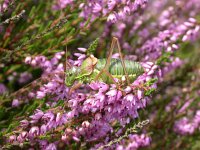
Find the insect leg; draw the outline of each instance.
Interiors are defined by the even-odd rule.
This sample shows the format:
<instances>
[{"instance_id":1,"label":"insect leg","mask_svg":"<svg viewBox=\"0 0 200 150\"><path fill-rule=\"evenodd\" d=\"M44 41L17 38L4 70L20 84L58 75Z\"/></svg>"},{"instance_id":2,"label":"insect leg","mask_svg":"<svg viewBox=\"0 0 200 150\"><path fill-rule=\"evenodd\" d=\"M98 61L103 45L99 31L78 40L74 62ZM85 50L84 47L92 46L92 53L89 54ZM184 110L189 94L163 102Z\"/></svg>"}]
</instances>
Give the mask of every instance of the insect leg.
<instances>
[{"instance_id":1,"label":"insect leg","mask_svg":"<svg viewBox=\"0 0 200 150\"><path fill-rule=\"evenodd\" d=\"M118 52L119 52L120 58L122 65L125 75L128 85L130 85L130 80L125 66L124 59L122 55L120 44L118 38L114 37L115 41L116 40Z\"/></svg>"},{"instance_id":2,"label":"insect leg","mask_svg":"<svg viewBox=\"0 0 200 150\"><path fill-rule=\"evenodd\" d=\"M124 96L124 92L122 88L121 90L121 88L117 82L115 80L111 74L106 70L104 70L104 72L110 79L111 77L111 79L113 82L117 87L117 89L121 91Z\"/></svg>"},{"instance_id":3,"label":"insect leg","mask_svg":"<svg viewBox=\"0 0 200 150\"><path fill-rule=\"evenodd\" d=\"M94 80L98 80L100 76L103 72L106 72L104 71L109 69L109 67L112 55L116 41L115 37L114 39L113 37L111 45L109 52L108 59L107 57L106 63L104 67L95 78Z\"/></svg>"},{"instance_id":4,"label":"insect leg","mask_svg":"<svg viewBox=\"0 0 200 150\"><path fill-rule=\"evenodd\" d=\"M117 87L119 89L120 88L118 84L110 73L106 70L104 70L104 72L113 82Z\"/></svg>"},{"instance_id":5,"label":"insect leg","mask_svg":"<svg viewBox=\"0 0 200 150\"><path fill-rule=\"evenodd\" d=\"M79 88L83 83L82 82L78 82L78 83L73 85L70 89L69 92L69 97L71 95L73 91Z\"/></svg>"},{"instance_id":6,"label":"insect leg","mask_svg":"<svg viewBox=\"0 0 200 150\"><path fill-rule=\"evenodd\" d=\"M41 82L39 81L43 78L42 77L38 77L40 78L36 79L33 81L29 83L23 87L19 89L13 93L10 94L10 97L13 97L17 95L17 94L21 94L25 92L25 91L29 91L28 90L32 84L33 86L37 84L38 86L38 82ZM40 84L39 83L39 85L40 85Z\"/></svg>"},{"instance_id":7,"label":"insect leg","mask_svg":"<svg viewBox=\"0 0 200 150\"><path fill-rule=\"evenodd\" d=\"M66 47L65 53L65 57L64 70L64 82L65 84L66 75L65 77L66 70L72 68L71 64L68 62L67 55L67 45Z\"/></svg>"}]
</instances>

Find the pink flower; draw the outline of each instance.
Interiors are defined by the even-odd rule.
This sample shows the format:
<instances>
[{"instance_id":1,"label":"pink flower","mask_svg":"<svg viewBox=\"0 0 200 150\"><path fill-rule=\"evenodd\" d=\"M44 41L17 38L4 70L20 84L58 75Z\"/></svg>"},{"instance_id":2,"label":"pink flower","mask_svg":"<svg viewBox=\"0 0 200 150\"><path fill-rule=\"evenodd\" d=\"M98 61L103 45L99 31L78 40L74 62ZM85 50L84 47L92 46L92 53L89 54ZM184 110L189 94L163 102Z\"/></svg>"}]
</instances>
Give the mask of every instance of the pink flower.
<instances>
[{"instance_id":1,"label":"pink flower","mask_svg":"<svg viewBox=\"0 0 200 150\"><path fill-rule=\"evenodd\" d=\"M45 149L46 150L57 150L56 145L53 143L49 144Z\"/></svg>"},{"instance_id":2,"label":"pink flower","mask_svg":"<svg viewBox=\"0 0 200 150\"><path fill-rule=\"evenodd\" d=\"M117 20L117 18L115 14L109 14L108 18L107 19L108 22L115 23Z\"/></svg>"},{"instance_id":3,"label":"pink flower","mask_svg":"<svg viewBox=\"0 0 200 150\"><path fill-rule=\"evenodd\" d=\"M96 13L100 12L102 10L102 6L98 3L95 3L93 7L93 12Z\"/></svg>"},{"instance_id":4,"label":"pink flower","mask_svg":"<svg viewBox=\"0 0 200 150\"><path fill-rule=\"evenodd\" d=\"M115 7L116 3L117 3L116 0L108 0L108 9L111 10Z\"/></svg>"},{"instance_id":5,"label":"pink flower","mask_svg":"<svg viewBox=\"0 0 200 150\"><path fill-rule=\"evenodd\" d=\"M15 135L11 135L10 137L9 135L9 142L12 143L15 141L16 141L16 136Z\"/></svg>"},{"instance_id":6,"label":"pink flower","mask_svg":"<svg viewBox=\"0 0 200 150\"><path fill-rule=\"evenodd\" d=\"M45 97L46 93L42 91L37 91L36 95L37 94L36 98L37 97L39 99L41 99Z\"/></svg>"},{"instance_id":7,"label":"pink flower","mask_svg":"<svg viewBox=\"0 0 200 150\"><path fill-rule=\"evenodd\" d=\"M12 102L12 107L18 107L20 104L18 99L14 99Z\"/></svg>"},{"instance_id":8,"label":"pink flower","mask_svg":"<svg viewBox=\"0 0 200 150\"><path fill-rule=\"evenodd\" d=\"M39 133L39 128L36 126L35 126L31 128L29 132L29 137L31 138L39 135L40 131Z\"/></svg>"}]
</instances>

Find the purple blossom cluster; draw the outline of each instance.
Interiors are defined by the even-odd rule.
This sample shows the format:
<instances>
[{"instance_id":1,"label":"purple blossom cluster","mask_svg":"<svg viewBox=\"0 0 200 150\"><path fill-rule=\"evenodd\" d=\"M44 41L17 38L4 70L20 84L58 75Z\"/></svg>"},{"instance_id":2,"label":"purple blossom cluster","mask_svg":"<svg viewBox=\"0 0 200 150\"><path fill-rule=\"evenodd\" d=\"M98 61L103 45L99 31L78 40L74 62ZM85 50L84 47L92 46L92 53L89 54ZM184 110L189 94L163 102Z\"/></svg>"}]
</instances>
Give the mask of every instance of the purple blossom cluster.
<instances>
[{"instance_id":1,"label":"purple blossom cluster","mask_svg":"<svg viewBox=\"0 0 200 150\"><path fill-rule=\"evenodd\" d=\"M165 107L165 110L168 112L172 111L180 102L181 98L178 96L174 96L170 103Z\"/></svg>"},{"instance_id":2,"label":"purple blossom cluster","mask_svg":"<svg viewBox=\"0 0 200 150\"><path fill-rule=\"evenodd\" d=\"M200 5L199 0L177 0L176 3L176 4L181 10L182 11L188 15L191 16L195 16L197 15L200 8Z\"/></svg>"},{"instance_id":3,"label":"purple blossom cluster","mask_svg":"<svg viewBox=\"0 0 200 150\"><path fill-rule=\"evenodd\" d=\"M173 112L177 114L175 115L178 115L186 112L188 108L194 100L193 98L189 98L189 95L186 95L185 98L187 100L184 100L184 104L179 108L181 109L175 110L177 106L178 104L178 106L181 105L182 101L181 103L181 98L182 97L178 96L173 97L172 101L167 105L166 106L165 108L166 112L175 111Z\"/></svg>"},{"instance_id":4,"label":"purple blossom cluster","mask_svg":"<svg viewBox=\"0 0 200 150\"><path fill-rule=\"evenodd\" d=\"M80 12L79 16L83 18L86 22L89 18L91 22L96 20L96 19L100 17L103 18L105 17L109 23L115 23L119 20L121 20L125 19L127 15L130 15L135 13L136 12L145 8L148 2L148 0L103 0L105 1L93 0L95 1L85 0L87 1L82 1L79 5ZM73 0L57 0L56 3L56 5L52 8L57 9L61 9L67 7L65 6L73 5Z\"/></svg>"},{"instance_id":5,"label":"purple blossom cluster","mask_svg":"<svg viewBox=\"0 0 200 150\"><path fill-rule=\"evenodd\" d=\"M167 66L163 67L162 71L162 75L165 75L171 72L176 69L180 68L185 62L178 57L170 57L170 62L172 63L167 62L165 63L166 65ZM163 80L162 78L161 80Z\"/></svg>"},{"instance_id":6,"label":"purple blossom cluster","mask_svg":"<svg viewBox=\"0 0 200 150\"><path fill-rule=\"evenodd\" d=\"M178 0L173 2L174 6L166 0L162 1L134 0L135 1L127 0L81 1L76 3L72 0L57 0L54 9L64 9L68 6L79 7L79 16L84 19L84 23L90 20L91 24L96 20L101 19L108 20L103 27L103 32L101 36L101 40L109 36L116 36L119 40L123 50L129 54L124 58L134 61L138 61L145 71L129 85L124 86L122 90L117 88L115 84L110 84L98 81L93 81L81 85L81 87L71 92L69 87L64 84L68 79L66 66L60 61L63 59L65 52L58 52L51 59L41 55L33 57L27 56L24 62L34 68L41 68L43 72L41 78L41 86L37 81L33 83L39 88L33 88L29 90L25 100L24 97L12 99L12 107L17 107L32 100L39 101L45 100L45 110L40 106L29 116L25 116L20 122L20 126L15 127L12 132L7 135L7 142L16 145L23 147L23 142L29 142L31 146L38 145L40 149L49 150L63 149L63 147L68 146L73 143L87 142L96 145L95 148L101 146L100 142L108 143L113 140L111 136L115 131L116 127L123 129L135 119L139 117L139 110L143 109L152 101L151 94L147 94L147 92L155 90L160 83L164 82L164 77L170 72L185 64L185 61L175 55L176 51L181 49L181 43L193 42L199 38L199 33L200 25L196 18L197 13L200 9L199 0ZM110 148L120 150L124 149L129 150L136 149L150 145L151 139L147 134L131 134L128 139L124 139L119 144L111 146ZM185 117L175 121L173 130L181 135L192 134L200 125L200 112L198 109L192 119ZM80 47L78 52L73 54L68 61L72 67L80 67L83 61L88 57L86 48ZM8 78L9 83L17 78L18 83L23 84L32 79L32 75L26 71L19 74L14 72ZM179 110L173 111L177 115L185 114L195 99L186 94L184 101ZM165 108L167 113L173 110L178 105L182 103L182 93L179 88L179 94L173 97L171 102ZM161 65L157 62L166 54L168 54L168 62L163 61ZM6 91L4 84L0 84L0 95ZM113 58L117 58L118 54L114 54ZM150 84L154 79L159 80L154 82ZM119 136L124 134L120 132ZM189 11L189 14L184 14Z\"/></svg>"},{"instance_id":7,"label":"purple blossom cluster","mask_svg":"<svg viewBox=\"0 0 200 150\"><path fill-rule=\"evenodd\" d=\"M133 1L129 0L125 0L121 1L117 0L108 0L104 1L98 1L83 3L78 6L82 9L82 13L81 11L80 16L84 18L86 21L90 16L92 21L101 16L108 16L107 19L108 22L115 23L119 20L122 20L126 18L126 16L132 14L140 9L144 9L148 1L149 0L137 0Z\"/></svg>"},{"instance_id":8,"label":"purple blossom cluster","mask_svg":"<svg viewBox=\"0 0 200 150\"><path fill-rule=\"evenodd\" d=\"M127 141L125 141L123 141L118 145L116 149L119 150L136 150L142 147L145 147L150 145L151 139L150 137L144 134L139 135L137 134L133 134L129 135L129 137ZM129 144L127 145L126 146L126 142Z\"/></svg>"},{"instance_id":9,"label":"purple blossom cluster","mask_svg":"<svg viewBox=\"0 0 200 150\"><path fill-rule=\"evenodd\" d=\"M4 11L8 6L11 0L4 0L2 3L1 1L0 12L4 12Z\"/></svg>"},{"instance_id":10,"label":"purple blossom cluster","mask_svg":"<svg viewBox=\"0 0 200 150\"><path fill-rule=\"evenodd\" d=\"M169 95L175 95L170 102L166 105L165 109L167 113L173 113L174 118L175 117L173 129L174 131L175 132L181 135L190 135L196 132L199 127L200 123L199 116L200 116L199 105L198 99L200 94L198 91L194 90L199 88L199 78L200 72L199 74L199 69L195 69L195 71L193 71L193 75L194 75L192 79L187 81L188 83L185 85L187 86L179 87L180 86L176 87L174 86L172 90L172 87L167 88L165 92ZM193 106L195 102L198 105ZM170 93L173 91L175 93Z\"/></svg>"},{"instance_id":11,"label":"purple blossom cluster","mask_svg":"<svg viewBox=\"0 0 200 150\"><path fill-rule=\"evenodd\" d=\"M49 131L56 128L56 127L61 125L67 122L67 118L66 114L62 114L62 108L59 113L54 113L55 110L49 111L44 113L44 112L38 109L37 109L33 115L29 116L29 119L24 120L20 121L20 129L21 131L17 134L10 136L8 141L14 144L21 144L26 141L34 141L34 138L38 137L42 135L43 135ZM39 143L42 144L44 143ZM48 146L47 144L46 146ZM38 125L39 124L41 125Z\"/></svg>"},{"instance_id":12,"label":"purple blossom cluster","mask_svg":"<svg viewBox=\"0 0 200 150\"><path fill-rule=\"evenodd\" d=\"M23 85L29 82L32 78L32 74L26 71L21 73L14 72L10 75L7 77L7 80L10 82L15 82L16 81L19 85Z\"/></svg>"},{"instance_id":13,"label":"purple blossom cluster","mask_svg":"<svg viewBox=\"0 0 200 150\"><path fill-rule=\"evenodd\" d=\"M159 75L159 81L163 81L163 77L168 73L178 68L184 64L184 63L180 58L173 56L176 51L180 49L179 46L181 44L190 41L195 41L199 36L199 24L194 17L196 15L188 15L190 16L184 14L185 11L193 11L190 9L194 8L196 10L193 12L197 12L198 4L196 7L195 2L184 0L186 1L180 3L188 5L188 10L181 10L180 12L178 1L173 5L168 3L167 1L162 1L162 3L155 1L150 2L143 15L133 14L135 15L126 16L126 19L117 22L114 30L109 24L105 25L104 33L103 34L103 39L109 35L113 35L119 38L122 44L123 49L127 50L130 53L134 52L134 56L133 54L126 57L132 59L144 62L149 61L155 62L159 58L165 53L169 53L170 57L169 58L170 62L165 62L164 67L160 68ZM136 44L136 46L132 45L132 39L137 38ZM158 16L154 22L151 21L153 16ZM152 7L155 8L152 12ZM131 21L135 19L137 21ZM126 40L124 39L126 35ZM127 36L128 32L128 38Z\"/></svg>"},{"instance_id":14,"label":"purple blossom cluster","mask_svg":"<svg viewBox=\"0 0 200 150\"><path fill-rule=\"evenodd\" d=\"M180 134L183 135L192 134L196 131L195 130L199 128L200 124L200 111L198 110L197 109L196 113L192 119L190 119L186 117L184 117L176 121L174 125L174 130L175 132Z\"/></svg>"},{"instance_id":15,"label":"purple blossom cluster","mask_svg":"<svg viewBox=\"0 0 200 150\"><path fill-rule=\"evenodd\" d=\"M150 100L150 96L145 96L145 92L147 89L156 88L156 83L149 87L145 87L145 83L155 77L158 67L154 63L150 62L140 64L144 67L145 72L136 79L131 85L126 87L123 92L117 89L116 85L112 84L111 85L101 82L92 82L87 85L81 85L88 89L87 93L80 90L75 91L69 96L69 89L63 82L63 76L59 73L64 71L63 65L58 63L64 53L62 52L57 54L49 61L43 56L38 56L34 58L28 57L26 58L25 62L35 67L41 67L43 70L43 76L48 77L49 73L54 73L50 81L40 87L35 93L30 91L29 95L32 95L32 98L36 97L36 98L40 99L46 96L51 96L51 100L55 100L53 102L49 99L46 104L47 106L54 107L57 100L63 100L67 103L68 111L57 107L55 109L56 114L50 109L49 111L45 112L38 110L31 116L29 121L25 120L21 121L23 134L23 139L21 131L18 135L12 135L11 137L15 136L16 140L8 140L11 142L20 143L25 140L32 141L34 138L44 134L60 126L64 126L65 130L64 134L60 138L63 142L68 143L72 140L79 142L82 136L87 141L96 141L109 135L112 131L114 126L112 122L119 122L123 127L133 119L138 117L138 110L145 107ZM77 125L75 129L66 128L65 126L73 121L76 117L85 115L82 120L77 122L82 125ZM85 54L79 53L74 53L78 58L74 61L70 60L73 64L79 66L85 58ZM85 51L85 48L79 48L80 51ZM26 132L26 137L24 134Z\"/></svg>"},{"instance_id":16,"label":"purple blossom cluster","mask_svg":"<svg viewBox=\"0 0 200 150\"><path fill-rule=\"evenodd\" d=\"M28 82L32 79L32 74L31 74L28 72L24 72L19 75L18 83L20 84L24 84Z\"/></svg>"},{"instance_id":17,"label":"purple blossom cluster","mask_svg":"<svg viewBox=\"0 0 200 150\"><path fill-rule=\"evenodd\" d=\"M143 57L143 61L152 60L156 60L162 55L163 51L168 52L172 52L178 49L179 48L177 44L176 44L179 39L182 39L183 42L190 40L191 40L197 36L199 32L200 27L197 23L196 25L196 20L193 18L189 18L188 20L182 23L176 25L158 33L158 36L146 41L141 48L140 48L136 50L136 53L138 56L141 55L146 57Z\"/></svg>"},{"instance_id":18,"label":"purple blossom cluster","mask_svg":"<svg viewBox=\"0 0 200 150\"><path fill-rule=\"evenodd\" d=\"M55 6L54 4L53 9L57 9L55 10L60 9L66 8L65 7L73 4L74 0L57 0Z\"/></svg>"},{"instance_id":19,"label":"purple blossom cluster","mask_svg":"<svg viewBox=\"0 0 200 150\"><path fill-rule=\"evenodd\" d=\"M6 86L2 83L0 83L0 95L1 95L7 91L7 90Z\"/></svg>"},{"instance_id":20,"label":"purple blossom cluster","mask_svg":"<svg viewBox=\"0 0 200 150\"><path fill-rule=\"evenodd\" d=\"M64 74L64 68L62 63L59 63L59 61L62 57L64 54L64 52L58 52L60 53L56 53L52 59L50 60L43 56L36 56L35 58L27 57L26 56L25 62L26 64L30 64L31 66L40 68L44 71L43 72L41 79L46 79L48 83L40 87L40 89L35 92L30 93L28 94L32 97L35 97L39 99L44 98L47 94L51 93L52 95L56 94L57 96L56 100L66 98L66 93L68 90L68 89L64 84L64 78L63 80Z\"/></svg>"}]
</instances>

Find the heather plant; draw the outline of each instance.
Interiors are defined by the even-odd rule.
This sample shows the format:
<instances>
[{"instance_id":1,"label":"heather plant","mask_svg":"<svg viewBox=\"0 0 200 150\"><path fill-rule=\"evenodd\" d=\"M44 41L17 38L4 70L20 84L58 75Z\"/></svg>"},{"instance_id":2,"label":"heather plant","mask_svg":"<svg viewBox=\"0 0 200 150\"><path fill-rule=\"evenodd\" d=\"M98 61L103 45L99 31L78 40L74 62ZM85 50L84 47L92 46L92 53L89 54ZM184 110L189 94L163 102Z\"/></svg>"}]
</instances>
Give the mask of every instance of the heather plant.
<instances>
[{"instance_id":1,"label":"heather plant","mask_svg":"<svg viewBox=\"0 0 200 150\"><path fill-rule=\"evenodd\" d=\"M149 149L200 149L198 142L200 121L199 97L200 95L199 86L200 73L199 68L199 39L200 21L199 17L200 5L200 0L163 1L133 0L112 0L96 1L82 0L78 1L72 0L52 0L40 1L2 0L0 4L0 72L0 149L42 149L46 150L67 149L121 149L133 150L142 148Z\"/></svg>"}]
</instances>

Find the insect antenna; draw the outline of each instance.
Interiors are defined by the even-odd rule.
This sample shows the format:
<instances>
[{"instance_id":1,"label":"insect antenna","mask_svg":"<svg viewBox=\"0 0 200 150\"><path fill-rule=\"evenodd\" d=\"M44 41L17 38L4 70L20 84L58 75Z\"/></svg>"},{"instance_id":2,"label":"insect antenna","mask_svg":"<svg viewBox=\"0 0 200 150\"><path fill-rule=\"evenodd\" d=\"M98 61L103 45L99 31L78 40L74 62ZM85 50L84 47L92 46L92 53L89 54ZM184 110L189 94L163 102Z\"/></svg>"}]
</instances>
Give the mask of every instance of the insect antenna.
<instances>
[{"instance_id":1,"label":"insect antenna","mask_svg":"<svg viewBox=\"0 0 200 150\"><path fill-rule=\"evenodd\" d=\"M67 52L68 52L67 46L66 45L65 53L65 57L64 70L64 82L62 83L65 83L66 78L65 74L67 70L72 68L72 66L69 62L67 58L68 56Z\"/></svg>"},{"instance_id":2,"label":"insect antenna","mask_svg":"<svg viewBox=\"0 0 200 150\"><path fill-rule=\"evenodd\" d=\"M35 85L39 86L41 84L38 85L39 82L40 84L42 77L39 78L34 80L21 88L13 93L11 93L9 97L12 98L15 96L18 96L16 95L21 94L29 90L29 88L32 88L37 86Z\"/></svg>"}]
</instances>

